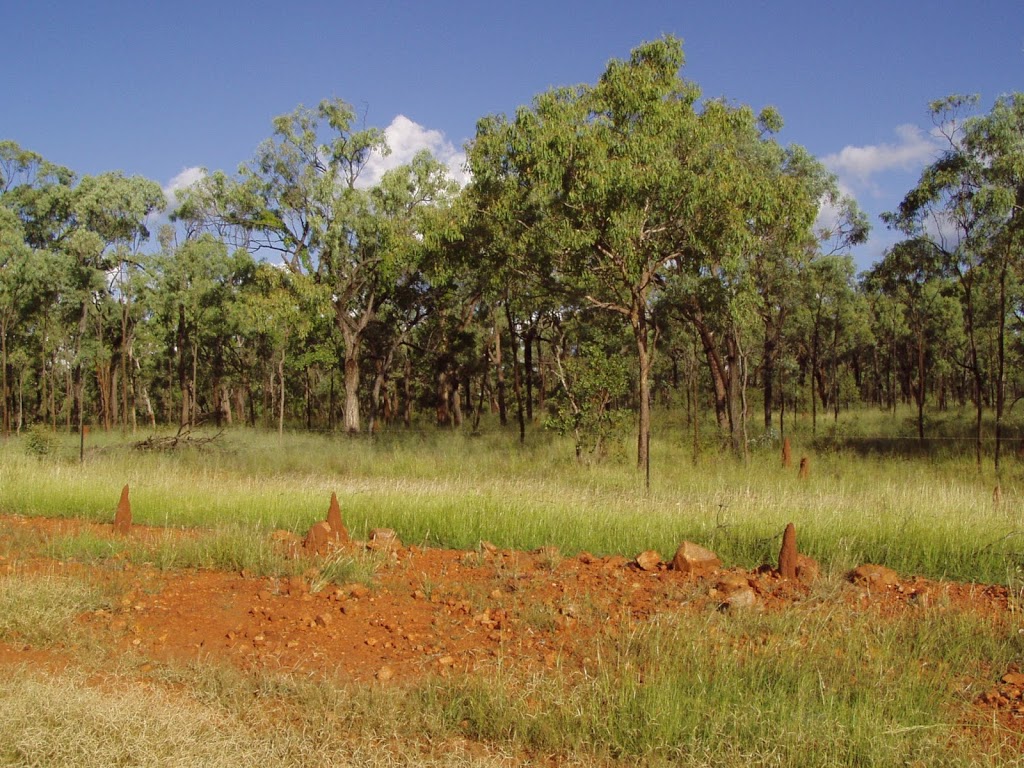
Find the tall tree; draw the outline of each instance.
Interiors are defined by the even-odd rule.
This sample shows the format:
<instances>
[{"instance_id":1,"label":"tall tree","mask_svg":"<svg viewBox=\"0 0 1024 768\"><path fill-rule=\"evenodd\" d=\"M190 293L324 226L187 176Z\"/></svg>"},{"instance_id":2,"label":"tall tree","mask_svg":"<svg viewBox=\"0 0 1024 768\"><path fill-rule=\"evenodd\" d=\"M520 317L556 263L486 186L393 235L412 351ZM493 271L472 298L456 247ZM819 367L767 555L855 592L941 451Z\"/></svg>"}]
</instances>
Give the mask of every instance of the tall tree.
<instances>
[{"instance_id":1,"label":"tall tree","mask_svg":"<svg viewBox=\"0 0 1024 768\"><path fill-rule=\"evenodd\" d=\"M999 98L988 115L970 115L978 97L954 95L930 104L932 117L947 143L940 157L923 171L917 185L903 198L897 211L885 215L886 222L935 251L960 284L969 349L969 366L973 373L976 414L976 461L981 464L982 420L984 397L984 374L978 342L979 299L978 286L988 279L996 288L997 349L995 409L996 431L995 464L999 466L1005 393L1006 320L1009 306L1008 288L1013 272L1019 269L1024 242L1024 94L1018 93Z\"/></svg>"}]
</instances>

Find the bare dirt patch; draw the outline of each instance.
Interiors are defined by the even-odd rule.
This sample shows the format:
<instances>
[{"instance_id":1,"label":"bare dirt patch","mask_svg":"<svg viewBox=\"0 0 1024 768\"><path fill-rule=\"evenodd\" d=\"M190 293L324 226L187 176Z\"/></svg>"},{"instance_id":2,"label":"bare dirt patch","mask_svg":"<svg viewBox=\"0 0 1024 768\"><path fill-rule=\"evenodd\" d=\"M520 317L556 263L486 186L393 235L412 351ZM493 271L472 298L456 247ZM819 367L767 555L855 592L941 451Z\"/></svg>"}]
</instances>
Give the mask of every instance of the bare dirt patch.
<instances>
[{"instance_id":1,"label":"bare dirt patch","mask_svg":"<svg viewBox=\"0 0 1024 768\"><path fill-rule=\"evenodd\" d=\"M109 586L117 596L111 607L88 612L77 618L77 627L111 655L133 653L154 663L215 662L246 670L285 671L352 682L414 683L429 676L481 671L498 662L512 662L523 671L586 669L597 638L622 636L661 613L717 611L787 611L806 601L835 601L838 610L868 612L881 620L932 607L968 612L999 622L1010 622L1016 607L1006 587L933 581L917 578L833 583L829 590L782 578L775 568L723 570L697 579L649 556L641 563L623 556L598 557L585 553L566 558L552 548L529 552L499 550L483 541L477 550L462 551L402 546L386 551L371 583L322 584L323 559L309 558L305 575L286 578L257 577L243 571L171 570L118 558L90 563L60 562L17 550L16 541L89 533L117 540L112 527L71 520L1 517L0 538L7 553L0 561L0 574L53 569L86 576L91 583ZM992 670L991 679L966 682L978 718L995 718L1016 734L1024 731L1024 675L1016 668ZM67 648L42 650L12 642L0 644L0 663L56 669L74 661ZM133 526L127 537L139 542L200 537L205 533Z\"/></svg>"}]
</instances>

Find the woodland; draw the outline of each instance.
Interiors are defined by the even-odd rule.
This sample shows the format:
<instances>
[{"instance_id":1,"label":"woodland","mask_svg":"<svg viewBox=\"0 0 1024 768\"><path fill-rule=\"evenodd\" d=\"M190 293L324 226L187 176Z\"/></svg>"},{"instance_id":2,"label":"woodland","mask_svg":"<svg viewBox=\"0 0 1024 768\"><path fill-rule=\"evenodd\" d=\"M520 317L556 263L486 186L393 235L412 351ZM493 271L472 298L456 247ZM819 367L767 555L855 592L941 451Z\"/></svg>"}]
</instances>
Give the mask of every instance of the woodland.
<instances>
[{"instance_id":1,"label":"woodland","mask_svg":"<svg viewBox=\"0 0 1024 768\"><path fill-rule=\"evenodd\" d=\"M783 437L788 413L809 414L814 431L847 409L914 407L916 439L928 439L930 415L952 407L971 413L975 459L992 445L998 468L1010 409L1024 391L1024 92L1002 96L986 112L972 96L948 96L930 104L931 118L947 144L883 223L903 238L860 275L849 250L869 236L870 222L818 158L776 138L783 122L779 113L708 98L680 74L684 61L681 41L666 36L611 62L595 83L549 90L509 115L484 116L466 150L470 182L457 186L439 161L425 152L370 185L361 176L371 155L388 151L383 130L361 127L351 105L332 99L276 117L268 137L234 173L212 170L170 202L157 182L115 171L84 177L10 141L0 141L0 358L3 434L31 429L186 430L201 424L354 433L437 426L476 432L485 413L525 439L527 425L540 424L572 437L580 461L597 460L615 431L633 429L638 466L648 461L653 408L662 403L681 409L695 437L715 433L725 449L742 455L757 436Z\"/></svg>"}]
</instances>

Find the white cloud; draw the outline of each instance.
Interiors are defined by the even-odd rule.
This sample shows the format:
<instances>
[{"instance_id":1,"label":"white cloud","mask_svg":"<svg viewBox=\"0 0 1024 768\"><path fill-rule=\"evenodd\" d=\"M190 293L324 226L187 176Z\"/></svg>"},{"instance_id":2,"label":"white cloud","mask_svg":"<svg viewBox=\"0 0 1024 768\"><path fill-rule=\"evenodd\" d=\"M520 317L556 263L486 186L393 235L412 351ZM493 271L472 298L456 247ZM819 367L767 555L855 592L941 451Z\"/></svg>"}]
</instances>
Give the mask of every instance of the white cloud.
<instances>
[{"instance_id":1,"label":"white cloud","mask_svg":"<svg viewBox=\"0 0 1024 768\"><path fill-rule=\"evenodd\" d=\"M164 194L168 201L169 206L174 209L177 205L177 193L186 189L202 179L206 174L205 169L197 166L193 166L184 169L171 179L163 189Z\"/></svg>"},{"instance_id":2,"label":"white cloud","mask_svg":"<svg viewBox=\"0 0 1024 768\"><path fill-rule=\"evenodd\" d=\"M935 157L941 146L936 137L913 125L903 124L894 129L898 138L897 142L862 146L846 146L840 152L827 155L823 159L824 164L836 173L846 186L872 186L873 176L890 171L909 171L919 168L929 162Z\"/></svg>"},{"instance_id":3,"label":"white cloud","mask_svg":"<svg viewBox=\"0 0 1024 768\"><path fill-rule=\"evenodd\" d=\"M360 186L371 186L377 183L386 171L412 161L417 152L426 149L439 161L448 167L449 176L461 185L467 184L469 178L468 173L464 168L466 157L464 152L453 145L441 131L426 128L403 115L397 115L385 130L388 145L392 151L385 158L374 152L359 178Z\"/></svg>"}]
</instances>

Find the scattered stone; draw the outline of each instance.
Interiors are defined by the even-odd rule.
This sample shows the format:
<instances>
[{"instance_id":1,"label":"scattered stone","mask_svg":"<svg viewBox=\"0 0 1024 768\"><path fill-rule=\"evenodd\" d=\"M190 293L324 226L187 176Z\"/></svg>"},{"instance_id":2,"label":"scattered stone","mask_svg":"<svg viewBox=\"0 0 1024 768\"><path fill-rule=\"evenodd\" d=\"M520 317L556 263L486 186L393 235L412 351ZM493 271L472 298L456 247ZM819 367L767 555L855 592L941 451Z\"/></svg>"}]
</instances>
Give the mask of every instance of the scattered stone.
<instances>
[{"instance_id":1,"label":"scattered stone","mask_svg":"<svg viewBox=\"0 0 1024 768\"><path fill-rule=\"evenodd\" d=\"M370 590L365 586L361 584L352 584L348 590L349 596L355 599L358 599L366 597L370 594Z\"/></svg>"},{"instance_id":2,"label":"scattered stone","mask_svg":"<svg viewBox=\"0 0 1024 768\"><path fill-rule=\"evenodd\" d=\"M806 555L798 553L796 563L796 579L805 584L810 584L817 580L820 574L820 566L818 562L812 558Z\"/></svg>"},{"instance_id":3,"label":"scattered stone","mask_svg":"<svg viewBox=\"0 0 1024 768\"><path fill-rule=\"evenodd\" d=\"M582 551L577 555L577 559L581 564L585 565L589 565L593 564L599 560L594 555L587 551Z\"/></svg>"},{"instance_id":4,"label":"scattered stone","mask_svg":"<svg viewBox=\"0 0 1024 768\"><path fill-rule=\"evenodd\" d=\"M783 468L790 468L792 463L792 454L790 440L787 436L783 441L782 450L782 464Z\"/></svg>"},{"instance_id":5,"label":"scattered stone","mask_svg":"<svg viewBox=\"0 0 1024 768\"><path fill-rule=\"evenodd\" d=\"M800 460L798 474L799 479L804 480L809 479L810 467L810 459L806 456L802 456Z\"/></svg>"},{"instance_id":6,"label":"scattered stone","mask_svg":"<svg viewBox=\"0 0 1024 768\"><path fill-rule=\"evenodd\" d=\"M728 596L741 591L750 589L750 583L746 574L738 572L726 572L721 575L713 588L723 595Z\"/></svg>"},{"instance_id":7,"label":"scattered stone","mask_svg":"<svg viewBox=\"0 0 1024 768\"><path fill-rule=\"evenodd\" d=\"M786 527L784 533L778 560L778 567L780 578L794 580L797 578L797 563L798 553L797 549L795 527L791 521Z\"/></svg>"},{"instance_id":8,"label":"scattered stone","mask_svg":"<svg viewBox=\"0 0 1024 768\"><path fill-rule=\"evenodd\" d=\"M132 515L129 497L129 486L127 483L122 490L119 502L116 511L113 525L115 533L126 535L130 530L132 523Z\"/></svg>"},{"instance_id":9,"label":"scattered stone","mask_svg":"<svg viewBox=\"0 0 1024 768\"><path fill-rule=\"evenodd\" d=\"M1024 674L1011 672L1006 674L1001 678L1001 682L1009 685L1020 686L1024 686Z\"/></svg>"},{"instance_id":10,"label":"scattered stone","mask_svg":"<svg viewBox=\"0 0 1024 768\"><path fill-rule=\"evenodd\" d=\"M370 531L367 548L373 551L390 551L400 549L402 544L394 530L389 528L375 528Z\"/></svg>"},{"instance_id":11,"label":"scattered stone","mask_svg":"<svg viewBox=\"0 0 1024 768\"><path fill-rule=\"evenodd\" d=\"M871 587L883 587L894 586L898 584L898 576L896 572L884 566L873 564L864 564L856 568L849 574L849 578L853 583Z\"/></svg>"},{"instance_id":12,"label":"scattered stone","mask_svg":"<svg viewBox=\"0 0 1024 768\"><path fill-rule=\"evenodd\" d=\"M333 541L331 526L326 522L322 521L314 524L309 530L303 543L303 548L310 554L323 555L327 553L331 547Z\"/></svg>"},{"instance_id":13,"label":"scattered stone","mask_svg":"<svg viewBox=\"0 0 1024 768\"><path fill-rule=\"evenodd\" d=\"M673 558L672 565L673 569L694 576L704 576L719 570L722 564L716 554L692 542L684 541L679 547Z\"/></svg>"},{"instance_id":14,"label":"scattered stone","mask_svg":"<svg viewBox=\"0 0 1024 768\"><path fill-rule=\"evenodd\" d=\"M729 611L738 610L744 610L754 607L757 603L757 597L753 590L749 586L733 593L726 598L721 605L720 609Z\"/></svg>"},{"instance_id":15,"label":"scattered stone","mask_svg":"<svg viewBox=\"0 0 1024 768\"><path fill-rule=\"evenodd\" d=\"M389 666L385 665L378 670L375 675L376 679L380 682L386 682L390 680L394 677L394 670Z\"/></svg>"},{"instance_id":16,"label":"scattered stone","mask_svg":"<svg viewBox=\"0 0 1024 768\"><path fill-rule=\"evenodd\" d=\"M662 562L660 555L657 551L652 550L648 550L637 555L634 561L638 567L647 572L657 571Z\"/></svg>"},{"instance_id":17,"label":"scattered stone","mask_svg":"<svg viewBox=\"0 0 1024 768\"><path fill-rule=\"evenodd\" d=\"M336 542L344 544L348 544L349 540L349 534L343 522L341 515L340 506L337 499L336 493L332 492L330 504L325 522L330 526L330 534L332 539Z\"/></svg>"},{"instance_id":18,"label":"scattered stone","mask_svg":"<svg viewBox=\"0 0 1024 768\"><path fill-rule=\"evenodd\" d=\"M288 579L286 587L287 594L290 596L302 595L308 593L309 589L309 585L306 580L299 576L293 576Z\"/></svg>"}]
</instances>

